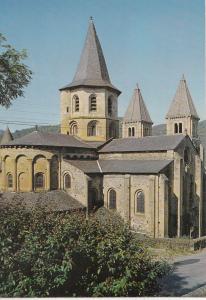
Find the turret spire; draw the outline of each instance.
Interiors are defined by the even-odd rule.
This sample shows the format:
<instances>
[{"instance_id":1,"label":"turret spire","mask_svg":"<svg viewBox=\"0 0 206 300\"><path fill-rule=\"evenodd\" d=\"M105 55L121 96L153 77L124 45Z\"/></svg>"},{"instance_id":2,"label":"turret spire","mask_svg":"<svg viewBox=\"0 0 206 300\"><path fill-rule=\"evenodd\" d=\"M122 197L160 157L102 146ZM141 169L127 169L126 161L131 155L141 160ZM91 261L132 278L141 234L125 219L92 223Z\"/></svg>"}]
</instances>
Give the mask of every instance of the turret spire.
<instances>
[{"instance_id":1,"label":"turret spire","mask_svg":"<svg viewBox=\"0 0 206 300\"><path fill-rule=\"evenodd\" d=\"M13 141L13 137L10 131L8 125L6 128L6 130L5 130L0 143L2 145L7 143L11 141L12 139Z\"/></svg>"}]
</instances>

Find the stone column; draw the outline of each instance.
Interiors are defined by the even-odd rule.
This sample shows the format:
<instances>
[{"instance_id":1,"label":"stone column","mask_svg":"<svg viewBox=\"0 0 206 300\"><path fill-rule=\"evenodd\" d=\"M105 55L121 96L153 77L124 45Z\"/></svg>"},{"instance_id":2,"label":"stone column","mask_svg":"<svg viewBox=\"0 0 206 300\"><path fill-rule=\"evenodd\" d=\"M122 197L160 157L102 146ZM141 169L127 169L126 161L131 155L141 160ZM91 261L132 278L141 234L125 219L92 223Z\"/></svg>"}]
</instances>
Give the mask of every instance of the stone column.
<instances>
[{"instance_id":1,"label":"stone column","mask_svg":"<svg viewBox=\"0 0 206 300\"><path fill-rule=\"evenodd\" d=\"M6 173L5 166L6 168L5 164L5 160L2 160L2 189L5 193L6 189Z\"/></svg>"},{"instance_id":2,"label":"stone column","mask_svg":"<svg viewBox=\"0 0 206 300\"><path fill-rule=\"evenodd\" d=\"M16 159L12 159L13 169L13 191L16 192L17 190L17 166Z\"/></svg>"},{"instance_id":3,"label":"stone column","mask_svg":"<svg viewBox=\"0 0 206 300\"><path fill-rule=\"evenodd\" d=\"M33 191L33 159L28 158L27 160L28 162L28 190L29 192Z\"/></svg>"},{"instance_id":4,"label":"stone column","mask_svg":"<svg viewBox=\"0 0 206 300\"><path fill-rule=\"evenodd\" d=\"M174 194L176 198L177 202L177 237L179 237L181 236L182 228L182 190L182 181L183 183L182 176L182 161L180 158L176 158L174 162Z\"/></svg>"},{"instance_id":5,"label":"stone column","mask_svg":"<svg viewBox=\"0 0 206 300\"><path fill-rule=\"evenodd\" d=\"M149 201L150 201L149 205L150 209L150 218L149 225L152 238L153 237L155 237L155 179L154 175L150 175L149 178L149 192L150 196Z\"/></svg>"},{"instance_id":6,"label":"stone column","mask_svg":"<svg viewBox=\"0 0 206 300\"><path fill-rule=\"evenodd\" d=\"M202 171L202 166L200 158L196 155L195 158L195 182L196 190L195 188L196 193L195 196L197 200L199 212L198 217L199 217L198 221L199 237L201 236L202 232L202 209L203 211L202 202L202 182L203 178Z\"/></svg>"},{"instance_id":7,"label":"stone column","mask_svg":"<svg viewBox=\"0 0 206 300\"><path fill-rule=\"evenodd\" d=\"M47 159L47 166L46 171L47 171L45 175L46 175L45 189L48 190L50 190L50 179L51 173L50 175L51 171L51 168L50 163L51 159Z\"/></svg>"}]
</instances>

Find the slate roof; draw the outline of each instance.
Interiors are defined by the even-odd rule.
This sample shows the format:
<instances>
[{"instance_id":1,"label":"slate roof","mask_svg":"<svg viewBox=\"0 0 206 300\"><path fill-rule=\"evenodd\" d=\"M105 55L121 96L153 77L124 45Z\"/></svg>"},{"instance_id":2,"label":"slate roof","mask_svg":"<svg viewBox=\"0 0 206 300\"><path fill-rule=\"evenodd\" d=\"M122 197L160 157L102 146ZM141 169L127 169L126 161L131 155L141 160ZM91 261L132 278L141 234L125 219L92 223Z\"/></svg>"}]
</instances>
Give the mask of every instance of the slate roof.
<instances>
[{"instance_id":1,"label":"slate roof","mask_svg":"<svg viewBox=\"0 0 206 300\"><path fill-rule=\"evenodd\" d=\"M65 134L49 133L37 131L33 131L33 132L26 135L22 137L14 139L14 140L0 145L1 146L40 146L61 147L80 148L91 149L95 149L95 147L84 142L80 140L73 136L70 136Z\"/></svg>"},{"instance_id":2,"label":"slate roof","mask_svg":"<svg viewBox=\"0 0 206 300\"><path fill-rule=\"evenodd\" d=\"M13 206L20 206L27 209L43 208L47 211L53 212L60 211L58 212L65 211L84 210L85 207L77 200L75 199L67 193L63 191L57 191L53 191L34 193L36 192L17 193L7 192L0 195L0 209Z\"/></svg>"},{"instance_id":3,"label":"slate roof","mask_svg":"<svg viewBox=\"0 0 206 300\"><path fill-rule=\"evenodd\" d=\"M175 95L168 112L166 116L166 118L186 117L190 117L191 116L197 119L199 119L199 117L197 113L191 96L188 88L187 83L183 75L182 79L181 79Z\"/></svg>"},{"instance_id":4,"label":"slate roof","mask_svg":"<svg viewBox=\"0 0 206 300\"><path fill-rule=\"evenodd\" d=\"M142 121L153 124L153 123L150 117L149 113L145 104L140 90L139 87L138 87L134 89L134 91L133 95L126 112L123 120L125 121L123 122L140 122Z\"/></svg>"},{"instance_id":5,"label":"slate roof","mask_svg":"<svg viewBox=\"0 0 206 300\"><path fill-rule=\"evenodd\" d=\"M125 173L134 174L157 174L162 170L168 166L172 161L173 160L105 160L91 161L71 160L67 160L70 164L76 167L81 170L85 173L88 174L100 173L104 174L115 173L127 174Z\"/></svg>"},{"instance_id":6,"label":"slate roof","mask_svg":"<svg viewBox=\"0 0 206 300\"><path fill-rule=\"evenodd\" d=\"M122 93L114 86L113 86L110 80L109 75L106 64L102 49L96 31L93 21L90 19L89 27L88 30L83 50L81 56L73 81L69 84L60 89L61 90L67 89L80 86L89 86L108 87L114 90L119 94Z\"/></svg>"},{"instance_id":7,"label":"slate roof","mask_svg":"<svg viewBox=\"0 0 206 300\"><path fill-rule=\"evenodd\" d=\"M0 145L7 143L13 140L13 137L8 127L7 125L7 127L3 134L2 138L0 142Z\"/></svg>"},{"instance_id":8,"label":"slate roof","mask_svg":"<svg viewBox=\"0 0 206 300\"><path fill-rule=\"evenodd\" d=\"M150 136L139 138L130 138L114 139L109 143L99 150L99 153L122 152L144 152L163 151L172 150L176 149L179 144L184 140L185 136L182 134L178 135L172 135Z\"/></svg>"}]
</instances>

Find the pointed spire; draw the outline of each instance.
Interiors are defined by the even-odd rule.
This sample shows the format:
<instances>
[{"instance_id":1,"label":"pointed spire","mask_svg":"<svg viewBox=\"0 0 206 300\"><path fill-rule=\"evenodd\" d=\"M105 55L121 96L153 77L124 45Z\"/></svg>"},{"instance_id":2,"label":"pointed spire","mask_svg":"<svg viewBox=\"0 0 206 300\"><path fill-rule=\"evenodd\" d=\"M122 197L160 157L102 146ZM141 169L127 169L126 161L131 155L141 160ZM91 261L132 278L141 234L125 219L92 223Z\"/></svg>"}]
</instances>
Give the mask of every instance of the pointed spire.
<instances>
[{"instance_id":1,"label":"pointed spire","mask_svg":"<svg viewBox=\"0 0 206 300\"><path fill-rule=\"evenodd\" d=\"M0 143L2 145L7 143L13 140L13 137L7 125L6 129L7 130L5 130Z\"/></svg>"},{"instance_id":2,"label":"pointed spire","mask_svg":"<svg viewBox=\"0 0 206 300\"><path fill-rule=\"evenodd\" d=\"M119 94L121 93L117 88L112 85L110 79L105 60L103 53L96 31L95 26L93 22L93 18L90 17L88 30L84 46L78 66L74 77L72 83L64 87L60 90L78 86L90 86L105 87L109 87L115 90Z\"/></svg>"},{"instance_id":3,"label":"pointed spire","mask_svg":"<svg viewBox=\"0 0 206 300\"><path fill-rule=\"evenodd\" d=\"M199 119L199 117L197 113L191 96L188 88L186 80L184 74L183 74L178 87L174 98L172 102L168 112L166 116L166 118L185 117L191 117L191 116L197 119Z\"/></svg>"},{"instance_id":4,"label":"pointed spire","mask_svg":"<svg viewBox=\"0 0 206 300\"><path fill-rule=\"evenodd\" d=\"M132 98L130 102L127 110L124 117L124 122L142 122L153 123L151 119L148 111L145 104L139 87L137 83L137 87L134 90L134 92Z\"/></svg>"}]
</instances>

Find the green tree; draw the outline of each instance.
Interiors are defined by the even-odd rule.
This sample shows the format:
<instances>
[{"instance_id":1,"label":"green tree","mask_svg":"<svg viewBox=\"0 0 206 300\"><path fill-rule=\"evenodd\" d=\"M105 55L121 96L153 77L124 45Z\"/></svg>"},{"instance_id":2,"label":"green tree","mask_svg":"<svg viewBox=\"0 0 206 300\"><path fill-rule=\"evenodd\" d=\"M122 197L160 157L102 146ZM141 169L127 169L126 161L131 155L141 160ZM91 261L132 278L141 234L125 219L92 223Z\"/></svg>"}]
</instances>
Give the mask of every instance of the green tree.
<instances>
[{"instance_id":1,"label":"green tree","mask_svg":"<svg viewBox=\"0 0 206 300\"><path fill-rule=\"evenodd\" d=\"M31 79L32 71L28 68L29 67L22 62L28 56L25 49L18 51L10 45L6 43L6 39L0 32L0 105L1 105L7 108L11 105L13 100L14 100L18 97L24 96L24 89L29 83Z\"/></svg>"},{"instance_id":2,"label":"green tree","mask_svg":"<svg viewBox=\"0 0 206 300\"><path fill-rule=\"evenodd\" d=\"M60 213L62 214L39 212L32 212L9 208L8 210L0 209L0 296L54 297L88 296L154 296L158 290L158 280L168 271L163 262L153 261L147 252L139 243L129 229L119 217L111 213L106 213L101 209L86 221L84 214L76 213Z\"/></svg>"}]
</instances>

